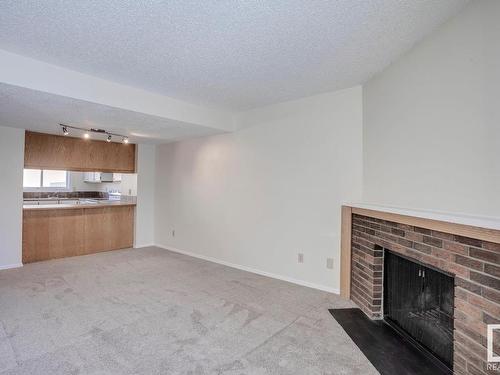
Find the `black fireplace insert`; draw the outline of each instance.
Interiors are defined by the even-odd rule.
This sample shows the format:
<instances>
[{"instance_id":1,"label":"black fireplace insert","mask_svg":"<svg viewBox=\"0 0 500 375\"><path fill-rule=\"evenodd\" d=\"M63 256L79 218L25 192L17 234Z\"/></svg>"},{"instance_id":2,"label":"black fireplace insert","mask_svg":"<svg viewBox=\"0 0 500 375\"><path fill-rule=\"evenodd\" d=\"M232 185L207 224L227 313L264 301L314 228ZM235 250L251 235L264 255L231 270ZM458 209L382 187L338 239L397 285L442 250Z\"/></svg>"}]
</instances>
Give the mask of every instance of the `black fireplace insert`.
<instances>
[{"instance_id":1,"label":"black fireplace insert","mask_svg":"<svg viewBox=\"0 0 500 375\"><path fill-rule=\"evenodd\" d=\"M396 254L386 249L384 255L384 318L387 323L414 342L417 346L428 352L451 369L453 361L453 338L454 280L452 276Z\"/></svg>"}]
</instances>

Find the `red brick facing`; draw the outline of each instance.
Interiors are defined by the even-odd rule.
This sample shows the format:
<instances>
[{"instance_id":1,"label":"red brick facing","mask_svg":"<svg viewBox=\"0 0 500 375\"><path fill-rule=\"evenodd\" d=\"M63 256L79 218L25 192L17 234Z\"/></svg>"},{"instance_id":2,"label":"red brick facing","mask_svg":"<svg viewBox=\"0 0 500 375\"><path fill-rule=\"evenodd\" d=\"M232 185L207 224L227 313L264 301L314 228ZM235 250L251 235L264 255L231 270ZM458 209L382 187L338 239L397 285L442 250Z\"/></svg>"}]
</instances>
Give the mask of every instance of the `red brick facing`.
<instances>
[{"instance_id":1,"label":"red brick facing","mask_svg":"<svg viewBox=\"0 0 500 375\"><path fill-rule=\"evenodd\" d=\"M500 244L493 243L470 238L354 214L352 220L351 298L371 319L383 319L383 264L384 248L455 275L455 293L454 372L460 374L499 374L499 371L492 371L487 368L486 336L487 324L500 324ZM495 350L500 356L500 349L497 345ZM498 342L500 346L500 336Z\"/></svg>"}]
</instances>

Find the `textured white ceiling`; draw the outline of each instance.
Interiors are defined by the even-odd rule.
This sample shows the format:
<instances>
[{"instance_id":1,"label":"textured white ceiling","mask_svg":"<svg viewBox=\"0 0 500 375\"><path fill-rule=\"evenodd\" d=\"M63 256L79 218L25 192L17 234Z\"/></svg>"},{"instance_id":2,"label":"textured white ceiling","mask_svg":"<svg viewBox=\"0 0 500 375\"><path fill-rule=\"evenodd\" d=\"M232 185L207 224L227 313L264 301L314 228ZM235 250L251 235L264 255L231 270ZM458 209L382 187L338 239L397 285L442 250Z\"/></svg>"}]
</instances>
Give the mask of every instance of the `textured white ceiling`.
<instances>
[{"instance_id":1,"label":"textured white ceiling","mask_svg":"<svg viewBox=\"0 0 500 375\"><path fill-rule=\"evenodd\" d=\"M146 143L157 144L194 137L216 134L222 132L214 129L136 112L107 106L38 91L0 83L0 121L2 126L14 127L52 134L61 134L59 123L87 128L99 128L120 134L129 136L132 143ZM94 133L93 137L104 141L105 137ZM81 136L81 132L71 130L72 135ZM116 141L121 141L117 137Z\"/></svg>"},{"instance_id":2,"label":"textured white ceiling","mask_svg":"<svg viewBox=\"0 0 500 375\"><path fill-rule=\"evenodd\" d=\"M109 0L62 1L58 0L1 0L0 5L0 48L110 80L141 88L198 104L205 104L233 110L242 110L360 84L392 61L462 7L468 0L201 0L197 1Z\"/></svg>"}]
</instances>

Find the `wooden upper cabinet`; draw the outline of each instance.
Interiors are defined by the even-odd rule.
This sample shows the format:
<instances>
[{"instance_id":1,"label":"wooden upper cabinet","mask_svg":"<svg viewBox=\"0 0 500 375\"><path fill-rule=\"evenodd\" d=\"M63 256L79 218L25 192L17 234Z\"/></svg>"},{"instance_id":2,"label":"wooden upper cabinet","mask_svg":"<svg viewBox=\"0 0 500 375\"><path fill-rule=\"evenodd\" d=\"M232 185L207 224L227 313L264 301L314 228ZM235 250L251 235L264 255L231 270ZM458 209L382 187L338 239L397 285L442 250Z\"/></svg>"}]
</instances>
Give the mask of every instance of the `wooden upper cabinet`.
<instances>
[{"instance_id":1,"label":"wooden upper cabinet","mask_svg":"<svg viewBox=\"0 0 500 375\"><path fill-rule=\"evenodd\" d=\"M117 172L130 173L135 173L136 148L134 144L127 144L61 136L26 131L25 136L25 159L24 164L25 168L82 171Z\"/></svg>"}]
</instances>

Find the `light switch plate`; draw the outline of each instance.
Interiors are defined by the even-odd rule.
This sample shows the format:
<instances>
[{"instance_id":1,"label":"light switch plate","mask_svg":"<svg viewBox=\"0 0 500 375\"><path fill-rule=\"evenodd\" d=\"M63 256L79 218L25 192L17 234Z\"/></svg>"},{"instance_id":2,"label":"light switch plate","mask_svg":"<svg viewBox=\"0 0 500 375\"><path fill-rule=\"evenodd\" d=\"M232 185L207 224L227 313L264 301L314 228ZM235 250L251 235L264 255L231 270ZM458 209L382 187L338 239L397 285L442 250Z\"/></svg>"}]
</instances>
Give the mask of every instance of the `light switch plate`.
<instances>
[{"instance_id":1,"label":"light switch plate","mask_svg":"<svg viewBox=\"0 0 500 375\"><path fill-rule=\"evenodd\" d=\"M327 258L326 267L329 269L333 269L334 262L333 258Z\"/></svg>"}]
</instances>

